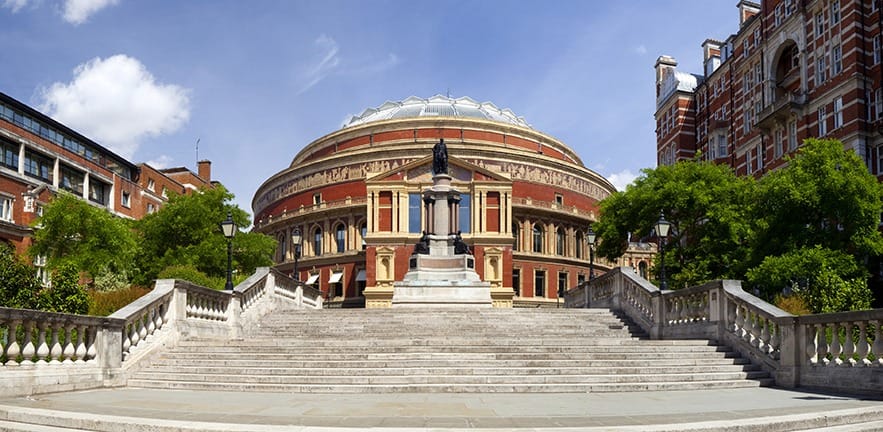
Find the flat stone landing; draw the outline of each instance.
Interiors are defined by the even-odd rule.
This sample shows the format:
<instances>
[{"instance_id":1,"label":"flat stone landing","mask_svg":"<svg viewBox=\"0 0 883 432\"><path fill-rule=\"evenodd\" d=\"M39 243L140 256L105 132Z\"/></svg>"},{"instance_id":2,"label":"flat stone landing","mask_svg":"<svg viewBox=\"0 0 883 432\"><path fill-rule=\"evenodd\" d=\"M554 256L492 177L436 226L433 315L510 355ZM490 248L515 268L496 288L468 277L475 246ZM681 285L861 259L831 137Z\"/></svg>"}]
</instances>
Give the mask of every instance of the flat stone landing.
<instances>
[{"instance_id":1,"label":"flat stone landing","mask_svg":"<svg viewBox=\"0 0 883 432\"><path fill-rule=\"evenodd\" d=\"M392 301L392 307L482 307L492 307L489 282L465 280L407 280L394 283L394 293Z\"/></svg>"},{"instance_id":2,"label":"flat stone landing","mask_svg":"<svg viewBox=\"0 0 883 432\"><path fill-rule=\"evenodd\" d=\"M441 393L359 394L312 394L220 392L119 388L0 399L0 430L69 430L142 431L161 432L182 430L227 431L355 431L370 428L387 431L480 429L486 431L516 430L551 431L573 428L588 431L763 431L773 429L779 431L810 430L881 430L883 426L883 402L852 397L761 388L718 390L584 394L445 394ZM52 429L43 429L36 425L54 425ZM850 423L854 425L842 429L835 426Z\"/></svg>"}]
</instances>

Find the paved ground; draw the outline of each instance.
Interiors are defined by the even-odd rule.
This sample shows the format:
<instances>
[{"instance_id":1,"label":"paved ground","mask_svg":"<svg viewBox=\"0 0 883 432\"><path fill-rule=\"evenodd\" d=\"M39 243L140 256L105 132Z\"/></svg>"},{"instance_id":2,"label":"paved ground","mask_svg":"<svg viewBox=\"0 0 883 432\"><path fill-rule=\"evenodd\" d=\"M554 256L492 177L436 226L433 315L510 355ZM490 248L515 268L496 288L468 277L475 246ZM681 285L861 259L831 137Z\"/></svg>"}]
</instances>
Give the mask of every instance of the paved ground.
<instances>
[{"instance_id":1,"label":"paved ground","mask_svg":"<svg viewBox=\"0 0 883 432\"><path fill-rule=\"evenodd\" d=\"M331 427L354 428L376 427L385 428L455 428L542 429L568 427L604 429L611 426L632 426L624 429L648 430L647 425L663 425L672 430L698 422L721 422L726 425L755 422L760 418L793 418L840 410L873 411L883 419L883 402L865 398L798 392L766 388L700 391L570 394L302 394L213 392L120 388L33 396L0 400L0 407L8 411L38 409L54 410L87 417L94 414L187 422L212 422L245 425L267 425L267 431L279 426Z\"/></svg>"}]
</instances>

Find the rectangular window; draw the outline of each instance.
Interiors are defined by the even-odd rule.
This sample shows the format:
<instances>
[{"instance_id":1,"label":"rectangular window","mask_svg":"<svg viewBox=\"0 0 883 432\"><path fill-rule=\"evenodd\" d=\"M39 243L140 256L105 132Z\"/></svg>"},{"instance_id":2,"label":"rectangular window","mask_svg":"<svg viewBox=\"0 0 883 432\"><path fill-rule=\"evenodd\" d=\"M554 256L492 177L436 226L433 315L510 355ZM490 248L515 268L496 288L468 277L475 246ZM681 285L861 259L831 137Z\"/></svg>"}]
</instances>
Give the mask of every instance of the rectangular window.
<instances>
[{"instance_id":1,"label":"rectangular window","mask_svg":"<svg viewBox=\"0 0 883 432\"><path fill-rule=\"evenodd\" d=\"M760 44L761 38L761 32L760 28L758 28L754 30L754 46L756 47Z\"/></svg>"},{"instance_id":2,"label":"rectangular window","mask_svg":"<svg viewBox=\"0 0 883 432\"><path fill-rule=\"evenodd\" d=\"M820 56L817 60L816 77L816 85L818 86L825 82L826 76L825 78L826 72L826 64L824 56Z\"/></svg>"},{"instance_id":3,"label":"rectangular window","mask_svg":"<svg viewBox=\"0 0 883 432\"><path fill-rule=\"evenodd\" d=\"M757 164L756 162L757 171L761 172L764 168L764 163L765 151L762 143L759 143L756 148Z\"/></svg>"},{"instance_id":4,"label":"rectangular window","mask_svg":"<svg viewBox=\"0 0 883 432\"><path fill-rule=\"evenodd\" d=\"M880 0L870 0L870 12L873 13L877 11L879 6L878 5L878 1Z\"/></svg>"},{"instance_id":5,"label":"rectangular window","mask_svg":"<svg viewBox=\"0 0 883 432\"><path fill-rule=\"evenodd\" d=\"M469 194L462 193L459 198L461 198L459 206L459 229L464 233L471 233L471 198Z\"/></svg>"},{"instance_id":6,"label":"rectangular window","mask_svg":"<svg viewBox=\"0 0 883 432\"><path fill-rule=\"evenodd\" d=\"M90 179L89 188L89 199L94 202L103 205L107 203L107 194L109 189L109 186L103 183Z\"/></svg>"},{"instance_id":7,"label":"rectangular window","mask_svg":"<svg viewBox=\"0 0 883 432\"><path fill-rule=\"evenodd\" d=\"M750 45L749 46L750 42L749 39L746 37L743 41L743 55L747 57L749 55Z\"/></svg>"},{"instance_id":8,"label":"rectangular window","mask_svg":"<svg viewBox=\"0 0 883 432\"><path fill-rule=\"evenodd\" d=\"M751 118L750 107L748 107L743 115L743 134L747 135L750 131L751 127Z\"/></svg>"},{"instance_id":9,"label":"rectangular window","mask_svg":"<svg viewBox=\"0 0 883 432\"><path fill-rule=\"evenodd\" d=\"M774 158L778 158L782 156L784 145L784 130L780 129L776 129L775 134L775 138L773 147L774 149Z\"/></svg>"},{"instance_id":10,"label":"rectangular window","mask_svg":"<svg viewBox=\"0 0 883 432\"><path fill-rule=\"evenodd\" d=\"M781 25L784 17L784 8L783 4L780 3L780 4L776 6L774 13L774 26L777 27Z\"/></svg>"},{"instance_id":11,"label":"rectangular window","mask_svg":"<svg viewBox=\"0 0 883 432\"><path fill-rule=\"evenodd\" d=\"M130 208L130 193L128 192L122 192L121 197L121 204L123 207Z\"/></svg>"},{"instance_id":12,"label":"rectangular window","mask_svg":"<svg viewBox=\"0 0 883 432\"><path fill-rule=\"evenodd\" d=\"M408 193L409 206L408 219L409 227L409 233L416 233L418 234L422 232L422 223L421 210L422 198L420 193Z\"/></svg>"},{"instance_id":13,"label":"rectangular window","mask_svg":"<svg viewBox=\"0 0 883 432\"><path fill-rule=\"evenodd\" d=\"M788 147L789 151L794 151L797 147L797 120L793 120L788 123Z\"/></svg>"},{"instance_id":14,"label":"rectangular window","mask_svg":"<svg viewBox=\"0 0 883 432\"><path fill-rule=\"evenodd\" d=\"M0 220L11 222L13 222L13 205L14 201L12 197L0 196Z\"/></svg>"},{"instance_id":15,"label":"rectangular window","mask_svg":"<svg viewBox=\"0 0 883 432\"><path fill-rule=\"evenodd\" d=\"M873 59L873 64L875 65L880 63L881 59L881 35L877 34L879 35L874 36L872 41Z\"/></svg>"},{"instance_id":16,"label":"rectangular window","mask_svg":"<svg viewBox=\"0 0 883 432\"><path fill-rule=\"evenodd\" d=\"M517 268L512 268L512 285L515 296L521 296L521 270Z\"/></svg>"},{"instance_id":17,"label":"rectangular window","mask_svg":"<svg viewBox=\"0 0 883 432\"><path fill-rule=\"evenodd\" d=\"M19 160L19 150L18 146L6 142L0 141L0 165L14 170L18 170Z\"/></svg>"},{"instance_id":18,"label":"rectangular window","mask_svg":"<svg viewBox=\"0 0 883 432\"><path fill-rule=\"evenodd\" d=\"M25 154L25 174L32 177L42 180L49 183L53 183L52 172L52 167L53 163L51 159L34 152L27 151Z\"/></svg>"},{"instance_id":19,"label":"rectangular window","mask_svg":"<svg viewBox=\"0 0 883 432\"><path fill-rule=\"evenodd\" d=\"M757 85L758 84L762 83L763 79L762 72L762 65L761 63L757 63L754 67L754 72L755 76L754 81Z\"/></svg>"},{"instance_id":20,"label":"rectangular window","mask_svg":"<svg viewBox=\"0 0 883 432\"><path fill-rule=\"evenodd\" d=\"M819 11L815 18L815 23L816 37L821 37L825 30L825 26L824 13Z\"/></svg>"},{"instance_id":21,"label":"rectangular window","mask_svg":"<svg viewBox=\"0 0 883 432\"><path fill-rule=\"evenodd\" d=\"M546 274L544 270L535 270L534 290L535 288L534 297L546 297Z\"/></svg>"},{"instance_id":22,"label":"rectangular window","mask_svg":"<svg viewBox=\"0 0 883 432\"><path fill-rule=\"evenodd\" d=\"M748 94L750 90L751 84L750 79L751 81L751 75L750 73L746 73L743 77L743 94L746 95Z\"/></svg>"},{"instance_id":23,"label":"rectangular window","mask_svg":"<svg viewBox=\"0 0 883 432\"><path fill-rule=\"evenodd\" d=\"M753 173L752 165L753 161L752 149L751 151L750 149L745 153L746 173L749 175Z\"/></svg>"},{"instance_id":24,"label":"rectangular window","mask_svg":"<svg viewBox=\"0 0 883 432\"><path fill-rule=\"evenodd\" d=\"M314 193L313 196L313 204L316 205L320 205L322 202L322 197L321 193Z\"/></svg>"},{"instance_id":25,"label":"rectangular window","mask_svg":"<svg viewBox=\"0 0 883 432\"><path fill-rule=\"evenodd\" d=\"M830 8L831 24L832 26L838 24L840 20L840 4L839 0L835 0L831 3Z\"/></svg>"},{"instance_id":26,"label":"rectangular window","mask_svg":"<svg viewBox=\"0 0 883 432\"><path fill-rule=\"evenodd\" d=\"M558 272L558 297L563 299L568 287L568 273L564 272Z\"/></svg>"},{"instance_id":27,"label":"rectangular window","mask_svg":"<svg viewBox=\"0 0 883 432\"><path fill-rule=\"evenodd\" d=\"M840 45L836 45L832 50L832 76L838 74L842 72L842 49Z\"/></svg>"},{"instance_id":28,"label":"rectangular window","mask_svg":"<svg viewBox=\"0 0 883 432\"><path fill-rule=\"evenodd\" d=\"M59 187L77 195L81 197L83 196L83 191L85 175L83 173L63 165L60 171L61 179L60 177Z\"/></svg>"},{"instance_id":29,"label":"rectangular window","mask_svg":"<svg viewBox=\"0 0 883 432\"><path fill-rule=\"evenodd\" d=\"M721 158L727 156L727 138L726 134L718 134L717 138L716 158Z\"/></svg>"},{"instance_id":30,"label":"rectangular window","mask_svg":"<svg viewBox=\"0 0 883 432\"><path fill-rule=\"evenodd\" d=\"M834 130L843 126L843 102L842 97L839 97L834 100L833 125Z\"/></svg>"},{"instance_id":31,"label":"rectangular window","mask_svg":"<svg viewBox=\"0 0 883 432\"><path fill-rule=\"evenodd\" d=\"M785 0L785 16L788 17L794 12L795 8L794 0Z\"/></svg>"},{"instance_id":32,"label":"rectangular window","mask_svg":"<svg viewBox=\"0 0 883 432\"><path fill-rule=\"evenodd\" d=\"M876 89L875 94L875 120L880 119L883 114L883 87Z\"/></svg>"},{"instance_id":33,"label":"rectangular window","mask_svg":"<svg viewBox=\"0 0 883 432\"><path fill-rule=\"evenodd\" d=\"M827 130L826 119L827 115L825 106L821 106L818 110L818 133L819 137L823 137L827 135Z\"/></svg>"}]
</instances>

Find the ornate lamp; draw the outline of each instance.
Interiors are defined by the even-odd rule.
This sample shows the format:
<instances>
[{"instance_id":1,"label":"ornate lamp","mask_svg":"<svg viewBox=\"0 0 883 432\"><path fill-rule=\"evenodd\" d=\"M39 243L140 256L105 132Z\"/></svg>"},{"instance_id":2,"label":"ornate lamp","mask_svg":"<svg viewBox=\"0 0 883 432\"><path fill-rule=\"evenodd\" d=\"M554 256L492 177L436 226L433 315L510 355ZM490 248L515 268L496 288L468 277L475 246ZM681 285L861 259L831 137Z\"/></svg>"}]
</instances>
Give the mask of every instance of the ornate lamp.
<instances>
[{"instance_id":1,"label":"ornate lamp","mask_svg":"<svg viewBox=\"0 0 883 432\"><path fill-rule=\"evenodd\" d=\"M225 290L229 291L233 291L232 274L232 240L238 228L232 218L232 214L228 211L227 217L220 225L223 234L227 239L227 275L225 287Z\"/></svg>"}]
</instances>

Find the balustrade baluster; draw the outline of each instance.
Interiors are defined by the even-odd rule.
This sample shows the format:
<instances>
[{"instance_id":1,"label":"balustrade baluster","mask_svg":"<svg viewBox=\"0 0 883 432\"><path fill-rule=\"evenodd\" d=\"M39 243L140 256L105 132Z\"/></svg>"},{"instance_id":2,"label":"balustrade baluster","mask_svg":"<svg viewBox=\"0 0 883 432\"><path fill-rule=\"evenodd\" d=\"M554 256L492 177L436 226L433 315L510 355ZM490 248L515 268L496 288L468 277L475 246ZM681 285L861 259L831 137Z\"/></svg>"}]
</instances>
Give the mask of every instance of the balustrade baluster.
<instances>
[{"instance_id":1,"label":"balustrade baluster","mask_svg":"<svg viewBox=\"0 0 883 432\"><path fill-rule=\"evenodd\" d=\"M874 342L872 347L873 353L876 359L875 364L879 367L883 367L883 320L877 320L875 328L874 337Z\"/></svg>"},{"instance_id":2,"label":"balustrade baluster","mask_svg":"<svg viewBox=\"0 0 883 432\"><path fill-rule=\"evenodd\" d=\"M156 318L155 316L156 322L156 328L160 330L163 326L166 320L166 309L167 311L165 304L160 304L158 307L158 312Z\"/></svg>"},{"instance_id":3,"label":"balustrade baluster","mask_svg":"<svg viewBox=\"0 0 883 432\"><path fill-rule=\"evenodd\" d=\"M7 358L6 366L19 366L18 358L21 353L21 349L17 339L18 328L21 321L17 320L11 320L8 325L7 341L5 349L5 353Z\"/></svg>"},{"instance_id":4,"label":"balustrade baluster","mask_svg":"<svg viewBox=\"0 0 883 432\"><path fill-rule=\"evenodd\" d=\"M736 322L737 318L737 308L735 302L727 299L726 305L726 309L727 329L732 333L736 333L738 329L738 326Z\"/></svg>"},{"instance_id":5,"label":"balustrade baluster","mask_svg":"<svg viewBox=\"0 0 883 432\"><path fill-rule=\"evenodd\" d=\"M74 324L68 323L64 328L65 343L64 347L62 351L62 363L68 364L73 363L73 358L76 352L75 343L72 339Z\"/></svg>"},{"instance_id":6,"label":"balustrade baluster","mask_svg":"<svg viewBox=\"0 0 883 432\"><path fill-rule=\"evenodd\" d=\"M77 329L77 337L75 354L76 358L75 363L84 363L87 350L85 343L86 335L85 335L87 327L84 325L80 325Z\"/></svg>"},{"instance_id":7,"label":"balustrade baluster","mask_svg":"<svg viewBox=\"0 0 883 432\"><path fill-rule=\"evenodd\" d=\"M840 332L841 326L839 322L833 323L832 336L832 341L830 346L831 362L829 365L839 366L843 363L839 356L842 352L842 347L840 341Z\"/></svg>"},{"instance_id":8,"label":"balustrade baluster","mask_svg":"<svg viewBox=\"0 0 883 432\"><path fill-rule=\"evenodd\" d=\"M769 342L770 348L770 356L775 360L779 360L780 356L780 343L781 345L780 334L781 330L778 325L774 322L770 320L769 322L770 330L770 338Z\"/></svg>"},{"instance_id":9,"label":"balustrade baluster","mask_svg":"<svg viewBox=\"0 0 883 432\"><path fill-rule=\"evenodd\" d=\"M761 351L765 354L769 355L772 351L770 344L771 335L769 329L770 322L764 318L758 316L758 320L761 328L760 335L759 347Z\"/></svg>"},{"instance_id":10,"label":"balustrade baluster","mask_svg":"<svg viewBox=\"0 0 883 432\"><path fill-rule=\"evenodd\" d=\"M806 333L805 348L804 353L809 364L813 366L817 365L819 362L817 355L818 351L816 343L817 337L817 330L816 326L812 325L805 325Z\"/></svg>"},{"instance_id":11,"label":"balustrade baluster","mask_svg":"<svg viewBox=\"0 0 883 432\"><path fill-rule=\"evenodd\" d=\"M140 332L139 325L140 327L141 323L138 319L131 322L130 335L131 344L130 351L134 349L138 344L140 340L139 336Z\"/></svg>"},{"instance_id":12,"label":"balustrade baluster","mask_svg":"<svg viewBox=\"0 0 883 432\"><path fill-rule=\"evenodd\" d=\"M145 340L148 335L148 323L145 323L145 320L149 320L149 313L145 311L145 314L141 315L137 320L139 324L139 340ZM148 322L152 325L152 320Z\"/></svg>"},{"instance_id":13,"label":"balustrade baluster","mask_svg":"<svg viewBox=\"0 0 883 432\"><path fill-rule=\"evenodd\" d=\"M35 360L33 360L36 352L36 348L32 341L33 333L36 327L35 323L30 321L23 321L24 333L24 345L22 350L22 354L23 358L22 363L33 364Z\"/></svg>"},{"instance_id":14,"label":"balustrade baluster","mask_svg":"<svg viewBox=\"0 0 883 432\"><path fill-rule=\"evenodd\" d=\"M51 340L50 357L49 364L60 364L61 357L63 353L63 349L60 343L59 339L59 335L62 331L63 327L59 326L50 326L49 329L51 333Z\"/></svg>"},{"instance_id":15,"label":"balustrade baluster","mask_svg":"<svg viewBox=\"0 0 883 432\"><path fill-rule=\"evenodd\" d=\"M744 310L743 306L739 305L735 305L735 316L734 323L735 325L733 330L737 337L744 339L745 335L744 324L745 324L744 315Z\"/></svg>"},{"instance_id":16,"label":"balustrade baluster","mask_svg":"<svg viewBox=\"0 0 883 432\"><path fill-rule=\"evenodd\" d=\"M868 322L864 321L858 321L859 333L856 349L856 354L859 356L856 365L864 367L869 366L870 362L868 359L868 355L870 348L867 338L867 326Z\"/></svg>"},{"instance_id":17,"label":"balustrade baluster","mask_svg":"<svg viewBox=\"0 0 883 432\"><path fill-rule=\"evenodd\" d=\"M843 346L844 364L851 366L855 365L855 360L852 355L855 353L855 344L853 338L853 329L854 327L853 322L849 321L850 322L846 322L845 330L844 334L845 334L844 342Z\"/></svg>"},{"instance_id":18,"label":"balustrade baluster","mask_svg":"<svg viewBox=\"0 0 883 432\"><path fill-rule=\"evenodd\" d=\"M828 365L829 361L827 358L828 351L827 338L827 324L818 324L817 343L817 350L818 360L817 364L822 365Z\"/></svg>"},{"instance_id":19,"label":"balustrade baluster","mask_svg":"<svg viewBox=\"0 0 883 432\"><path fill-rule=\"evenodd\" d=\"M148 337L152 336L155 332L157 328L155 318L158 313L157 306L154 306L149 309L147 316L148 321L147 334Z\"/></svg>"},{"instance_id":20,"label":"balustrade baluster","mask_svg":"<svg viewBox=\"0 0 883 432\"><path fill-rule=\"evenodd\" d=\"M97 355L97 349L96 344L98 328L92 328L87 330L85 335L87 339L86 344L87 348L85 357L87 362L94 362ZM127 339L124 333L123 335L123 339Z\"/></svg>"},{"instance_id":21,"label":"balustrade baluster","mask_svg":"<svg viewBox=\"0 0 883 432\"><path fill-rule=\"evenodd\" d=\"M38 332L37 349L36 353L38 358L36 364L47 364L46 358L50 355L50 349L45 339L46 334L46 330L48 327L48 323L41 323L37 325Z\"/></svg>"}]
</instances>

